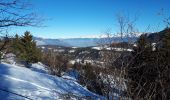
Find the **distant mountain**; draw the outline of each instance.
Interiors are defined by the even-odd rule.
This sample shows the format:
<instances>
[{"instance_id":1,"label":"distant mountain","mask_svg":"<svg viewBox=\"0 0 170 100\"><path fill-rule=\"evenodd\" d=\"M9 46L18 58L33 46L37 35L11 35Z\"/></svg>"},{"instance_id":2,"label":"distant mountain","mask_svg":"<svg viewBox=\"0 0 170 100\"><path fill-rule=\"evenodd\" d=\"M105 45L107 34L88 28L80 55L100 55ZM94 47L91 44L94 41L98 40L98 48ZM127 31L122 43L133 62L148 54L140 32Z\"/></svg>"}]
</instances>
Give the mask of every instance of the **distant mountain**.
<instances>
[{"instance_id":1,"label":"distant mountain","mask_svg":"<svg viewBox=\"0 0 170 100\"><path fill-rule=\"evenodd\" d=\"M83 47L96 46L98 41L101 39L97 38L69 38L67 39L60 39L60 40L70 44L71 45L77 47Z\"/></svg>"},{"instance_id":2,"label":"distant mountain","mask_svg":"<svg viewBox=\"0 0 170 100\"><path fill-rule=\"evenodd\" d=\"M72 45L69 44L64 42L64 41L57 39L47 39L36 37L32 38L36 41L37 45L55 45L64 46L68 47Z\"/></svg>"},{"instance_id":3,"label":"distant mountain","mask_svg":"<svg viewBox=\"0 0 170 100\"><path fill-rule=\"evenodd\" d=\"M148 35L148 37L151 42L155 42L156 43L162 40L163 38L164 36L165 38L165 34L170 30L170 28L165 28L165 29L159 32L151 33Z\"/></svg>"},{"instance_id":4,"label":"distant mountain","mask_svg":"<svg viewBox=\"0 0 170 100\"><path fill-rule=\"evenodd\" d=\"M122 39L119 37L114 37L107 39L109 38L75 38L59 39L48 39L36 37L32 38L37 42L37 45L55 45L67 47L84 47L97 46L99 44L107 44L111 42L114 43L122 42ZM148 34L148 38L151 42L155 42L155 43L159 41L164 37L167 30L170 30L168 29L169 28L165 29L159 32L151 33ZM138 37L129 37L131 38L126 37L124 39L123 37L123 42L126 42L130 40L130 41L134 42L136 41Z\"/></svg>"},{"instance_id":5,"label":"distant mountain","mask_svg":"<svg viewBox=\"0 0 170 100\"><path fill-rule=\"evenodd\" d=\"M110 41L115 42L120 42L121 40L121 38L119 37L114 37L109 39L107 38L76 38L60 39L46 39L42 38L34 37L34 39L37 43L37 45L55 45L69 47L83 47L98 46L96 45L103 43L101 44L106 44L112 42ZM136 41L137 37L135 37L133 38L129 39L132 41ZM128 41L128 38L123 38L124 41Z\"/></svg>"}]
</instances>

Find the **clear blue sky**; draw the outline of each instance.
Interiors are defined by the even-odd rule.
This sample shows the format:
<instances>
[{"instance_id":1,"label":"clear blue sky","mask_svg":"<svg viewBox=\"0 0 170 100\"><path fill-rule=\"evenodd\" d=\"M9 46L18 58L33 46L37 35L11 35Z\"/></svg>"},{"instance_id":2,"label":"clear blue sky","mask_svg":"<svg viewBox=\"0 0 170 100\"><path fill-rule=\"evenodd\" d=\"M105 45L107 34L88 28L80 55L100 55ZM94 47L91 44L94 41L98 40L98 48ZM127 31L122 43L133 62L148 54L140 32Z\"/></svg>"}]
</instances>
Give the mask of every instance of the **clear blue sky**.
<instances>
[{"instance_id":1,"label":"clear blue sky","mask_svg":"<svg viewBox=\"0 0 170 100\"><path fill-rule=\"evenodd\" d=\"M32 34L36 36L50 38L66 38L71 37L90 36L99 35L106 30L111 28L113 33L117 31L115 16L116 14L121 13L129 14L130 16L139 15L139 18L136 23L140 31L144 31L147 27L149 25L153 26L151 27L156 29L157 25L161 22L161 17L156 14L161 11L162 7L163 8L166 16L170 16L170 0L30 0L31 2L34 6L34 8L39 15L41 15L50 20L45 21L44 24L48 27L37 28L29 27L23 28L19 28L15 29L14 33L16 33L20 34L26 30L31 31ZM163 28L162 24L159 29Z\"/></svg>"}]
</instances>

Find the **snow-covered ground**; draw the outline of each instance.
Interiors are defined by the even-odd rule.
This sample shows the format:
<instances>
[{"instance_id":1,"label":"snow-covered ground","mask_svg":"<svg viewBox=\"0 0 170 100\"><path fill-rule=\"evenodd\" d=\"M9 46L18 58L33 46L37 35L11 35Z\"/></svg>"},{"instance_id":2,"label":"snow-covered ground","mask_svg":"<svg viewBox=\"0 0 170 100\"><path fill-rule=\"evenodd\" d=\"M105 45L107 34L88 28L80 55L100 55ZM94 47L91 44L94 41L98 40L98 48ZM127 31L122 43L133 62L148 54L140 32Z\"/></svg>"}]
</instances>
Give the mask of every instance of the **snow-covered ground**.
<instances>
[{"instance_id":1,"label":"snow-covered ground","mask_svg":"<svg viewBox=\"0 0 170 100\"><path fill-rule=\"evenodd\" d=\"M84 64L88 63L93 64L104 64L104 62L95 60L91 60L83 59L85 60L81 59L73 59L75 60L70 60L69 63L72 64L78 63ZM82 62L83 60L83 63Z\"/></svg>"},{"instance_id":2,"label":"snow-covered ground","mask_svg":"<svg viewBox=\"0 0 170 100\"><path fill-rule=\"evenodd\" d=\"M128 49L120 48L108 47L103 47L105 48L101 47L92 47L92 49L99 50L103 50L104 49L109 50L122 51L130 51L128 52L134 51L132 49Z\"/></svg>"},{"instance_id":3,"label":"snow-covered ground","mask_svg":"<svg viewBox=\"0 0 170 100\"><path fill-rule=\"evenodd\" d=\"M0 99L5 100L13 99L16 100L30 99L33 100L49 100L68 99L76 99L81 97L86 98L84 97L89 97L93 99L104 99L104 98L93 93L89 91L80 85L75 81L73 80L67 79L68 77L66 76L62 78L62 77L53 76L48 74L46 69L45 68L41 63L37 64L33 64L30 68L21 67L13 64L1 63L0 66L0 81L1 79L0 86Z\"/></svg>"}]
</instances>

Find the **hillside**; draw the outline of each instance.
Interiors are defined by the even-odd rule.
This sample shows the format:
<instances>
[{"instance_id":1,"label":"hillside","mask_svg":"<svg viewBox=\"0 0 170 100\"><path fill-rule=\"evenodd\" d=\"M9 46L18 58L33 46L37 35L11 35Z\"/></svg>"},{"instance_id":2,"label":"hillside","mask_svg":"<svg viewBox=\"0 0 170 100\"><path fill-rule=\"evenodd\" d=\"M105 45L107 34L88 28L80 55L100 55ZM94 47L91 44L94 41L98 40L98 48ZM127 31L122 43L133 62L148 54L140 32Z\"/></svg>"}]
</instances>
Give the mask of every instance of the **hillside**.
<instances>
[{"instance_id":1,"label":"hillside","mask_svg":"<svg viewBox=\"0 0 170 100\"><path fill-rule=\"evenodd\" d=\"M148 39L152 42L155 42L156 43L162 40L163 38L164 36L165 38L165 35L170 28L165 28L165 29L159 32L151 33L148 35Z\"/></svg>"},{"instance_id":2,"label":"hillside","mask_svg":"<svg viewBox=\"0 0 170 100\"><path fill-rule=\"evenodd\" d=\"M86 89L73 80L66 79L59 77L50 75L45 72L44 67L40 64L34 64L31 69L30 69L23 67L18 66L5 63L1 63L0 66L0 81L1 79L0 88L0 95L1 99L6 100L16 99L18 100L29 99L33 100L38 99L54 100L68 98L66 99L85 98L91 98L96 99L100 97L95 94L90 92Z\"/></svg>"}]
</instances>

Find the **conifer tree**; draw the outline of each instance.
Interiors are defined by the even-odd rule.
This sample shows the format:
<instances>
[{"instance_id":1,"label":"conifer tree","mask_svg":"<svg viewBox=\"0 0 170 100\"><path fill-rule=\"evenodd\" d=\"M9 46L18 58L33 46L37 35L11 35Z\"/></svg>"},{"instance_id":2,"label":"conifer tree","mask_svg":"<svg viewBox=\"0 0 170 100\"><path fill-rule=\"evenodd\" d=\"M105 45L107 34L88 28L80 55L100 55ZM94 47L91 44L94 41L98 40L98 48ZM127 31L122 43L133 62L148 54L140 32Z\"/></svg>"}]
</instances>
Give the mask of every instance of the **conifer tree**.
<instances>
[{"instance_id":1,"label":"conifer tree","mask_svg":"<svg viewBox=\"0 0 170 100\"><path fill-rule=\"evenodd\" d=\"M31 38L33 38L31 34L29 34L31 33L27 31L23 34L25 35L21 38L21 43L24 49L24 53L23 51L21 56L26 62L30 63L34 63L39 61L40 57L40 51L38 50L36 46L36 42Z\"/></svg>"},{"instance_id":2,"label":"conifer tree","mask_svg":"<svg viewBox=\"0 0 170 100\"><path fill-rule=\"evenodd\" d=\"M26 31L24 34L24 36L20 37L17 35L15 37L13 44L14 53L18 56L20 60L24 61L28 64L29 63L35 63L39 61L41 57L41 51L36 47L36 43L33 39L32 34L31 36L30 32Z\"/></svg>"},{"instance_id":3,"label":"conifer tree","mask_svg":"<svg viewBox=\"0 0 170 100\"><path fill-rule=\"evenodd\" d=\"M17 57L21 52L22 50L23 52L22 44L21 46L21 41L17 33L15 36L15 37L12 42L12 50L14 54L16 54Z\"/></svg>"}]
</instances>

